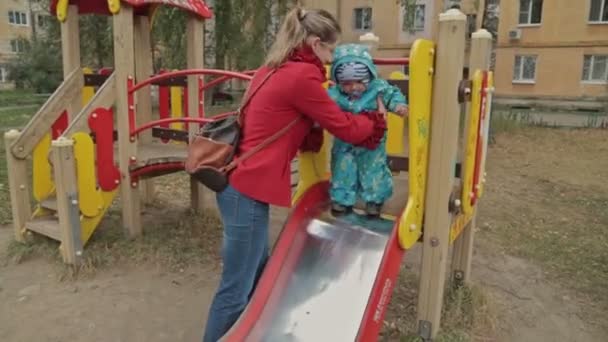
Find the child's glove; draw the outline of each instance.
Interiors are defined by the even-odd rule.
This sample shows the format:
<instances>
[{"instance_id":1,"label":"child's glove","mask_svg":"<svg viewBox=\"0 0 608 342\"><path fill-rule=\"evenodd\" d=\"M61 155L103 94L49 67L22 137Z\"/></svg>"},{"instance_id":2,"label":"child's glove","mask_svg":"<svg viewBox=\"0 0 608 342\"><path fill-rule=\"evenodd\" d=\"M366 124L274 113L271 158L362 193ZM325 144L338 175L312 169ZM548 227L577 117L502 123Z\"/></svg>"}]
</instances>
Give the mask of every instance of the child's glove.
<instances>
[{"instance_id":1,"label":"child's glove","mask_svg":"<svg viewBox=\"0 0 608 342\"><path fill-rule=\"evenodd\" d=\"M407 105L399 104L401 105L397 105L395 109L395 113L403 117L406 117L409 113L409 108Z\"/></svg>"},{"instance_id":2,"label":"child's glove","mask_svg":"<svg viewBox=\"0 0 608 342\"><path fill-rule=\"evenodd\" d=\"M305 138L300 148L300 152L319 152L322 146L323 142L323 129L319 126L313 126L313 127Z\"/></svg>"},{"instance_id":3,"label":"child's glove","mask_svg":"<svg viewBox=\"0 0 608 342\"><path fill-rule=\"evenodd\" d=\"M363 147L367 149L372 150L376 149L379 145L384 136L387 126L385 117L385 113L374 111L376 112L364 112L360 114L366 116L374 122L374 127L372 135L362 142L355 146Z\"/></svg>"}]
</instances>

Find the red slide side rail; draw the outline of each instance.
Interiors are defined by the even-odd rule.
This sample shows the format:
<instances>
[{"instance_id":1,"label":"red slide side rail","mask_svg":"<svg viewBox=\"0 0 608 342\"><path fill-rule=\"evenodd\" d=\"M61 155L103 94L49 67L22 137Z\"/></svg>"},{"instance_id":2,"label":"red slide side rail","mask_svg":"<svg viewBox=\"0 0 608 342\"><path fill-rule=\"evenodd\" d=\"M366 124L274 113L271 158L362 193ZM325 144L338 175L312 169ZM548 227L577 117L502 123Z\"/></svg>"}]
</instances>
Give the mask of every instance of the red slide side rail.
<instances>
[{"instance_id":1,"label":"red slide side rail","mask_svg":"<svg viewBox=\"0 0 608 342\"><path fill-rule=\"evenodd\" d=\"M322 209L319 205L329 200L328 196L329 182L321 182L311 187L295 206L283 229L262 276L246 310L228 333L223 337L221 341L230 342L244 341L249 338L253 340L259 340L259 336L250 336L258 321L268 319L262 315L266 306L272 307L277 304L270 301L271 295L284 290L291 272L284 269L293 269L295 265L285 263L289 260L293 262L298 258L288 258L290 253L299 254L303 248L303 241L298 241L298 231L303 229L305 220L318 215ZM393 292L405 252L400 246L398 240L398 230L395 226L385 248L384 256L380 265L359 329L356 341L361 342L376 341L382 327L384 316Z\"/></svg>"},{"instance_id":2,"label":"red slide side rail","mask_svg":"<svg viewBox=\"0 0 608 342\"><path fill-rule=\"evenodd\" d=\"M128 89L129 94L133 93L144 87L163 80L175 77L194 75L227 76L231 78L235 78L249 81L253 77L245 73L240 72L236 72L224 70L214 69L189 69L187 70L183 70L171 72L168 72L152 77L133 86Z\"/></svg>"}]
</instances>

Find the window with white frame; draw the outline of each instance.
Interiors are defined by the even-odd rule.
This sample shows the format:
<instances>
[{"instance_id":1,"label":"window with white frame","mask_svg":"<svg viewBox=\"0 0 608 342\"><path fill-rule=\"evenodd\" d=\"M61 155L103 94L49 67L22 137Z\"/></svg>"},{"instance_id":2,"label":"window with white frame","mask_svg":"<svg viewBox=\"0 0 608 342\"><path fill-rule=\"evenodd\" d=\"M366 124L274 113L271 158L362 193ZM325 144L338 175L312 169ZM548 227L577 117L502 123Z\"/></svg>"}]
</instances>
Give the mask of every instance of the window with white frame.
<instances>
[{"instance_id":1,"label":"window with white frame","mask_svg":"<svg viewBox=\"0 0 608 342\"><path fill-rule=\"evenodd\" d=\"M530 83L534 83L535 81L536 68L537 60L537 56L531 55L517 55L515 57L513 73L513 82Z\"/></svg>"},{"instance_id":2,"label":"window with white frame","mask_svg":"<svg viewBox=\"0 0 608 342\"><path fill-rule=\"evenodd\" d=\"M9 11L8 14L8 19L10 24L26 26L28 25L28 17L26 13L25 12L15 11Z\"/></svg>"},{"instance_id":3,"label":"window with white frame","mask_svg":"<svg viewBox=\"0 0 608 342\"><path fill-rule=\"evenodd\" d=\"M360 8L355 8L353 13L354 17L354 30L371 30L372 26L372 7L362 7Z\"/></svg>"},{"instance_id":4,"label":"window with white frame","mask_svg":"<svg viewBox=\"0 0 608 342\"><path fill-rule=\"evenodd\" d=\"M582 82L599 83L608 83L608 55L585 55L584 59L582 75Z\"/></svg>"},{"instance_id":5,"label":"window with white frame","mask_svg":"<svg viewBox=\"0 0 608 342\"><path fill-rule=\"evenodd\" d=\"M409 14L407 8L403 8L402 12L403 16L402 25L402 31L404 32L411 31L409 32L424 31L425 28L426 8L425 4L417 4L412 6L413 14ZM408 20L413 20L410 24Z\"/></svg>"},{"instance_id":6,"label":"window with white frame","mask_svg":"<svg viewBox=\"0 0 608 342\"><path fill-rule=\"evenodd\" d=\"M591 0L590 12L589 17L589 21L593 23L608 23L608 0Z\"/></svg>"},{"instance_id":7,"label":"window with white frame","mask_svg":"<svg viewBox=\"0 0 608 342\"><path fill-rule=\"evenodd\" d=\"M5 67L4 66L0 66L0 83L6 83L7 81L7 71Z\"/></svg>"},{"instance_id":8,"label":"window with white frame","mask_svg":"<svg viewBox=\"0 0 608 342\"><path fill-rule=\"evenodd\" d=\"M537 25L541 23L543 2L542 0L520 0L519 19L519 25Z\"/></svg>"},{"instance_id":9,"label":"window with white frame","mask_svg":"<svg viewBox=\"0 0 608 342\"><path fill-rule=\"evenodd\" d=\"M10 41L11 47L11 51L15 53L20 53L25 51L25 41L20 39L15 39Z\"/></svg>"}]
</instances>

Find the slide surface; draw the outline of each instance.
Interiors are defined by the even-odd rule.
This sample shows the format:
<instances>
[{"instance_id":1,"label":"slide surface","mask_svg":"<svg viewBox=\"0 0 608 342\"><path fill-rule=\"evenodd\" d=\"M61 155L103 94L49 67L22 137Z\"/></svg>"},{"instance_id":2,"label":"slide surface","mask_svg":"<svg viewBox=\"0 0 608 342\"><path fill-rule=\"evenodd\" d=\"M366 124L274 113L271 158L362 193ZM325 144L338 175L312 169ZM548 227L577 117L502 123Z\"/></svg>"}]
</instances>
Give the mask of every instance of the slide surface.
<instances>
[{"instance_id":1,"label":"slide surface","mask_svg":"<svg viewBox=\"0 0 608 342\"><path fill-rule=\"evenodd\" d=\"M351 214L337 219L328 214L327 183L321 183L312 187L301 199L288 219L273 251L272 255L248 307L239 320L221 341L370 341L375 339L382 325L382 319L394 285L403 254L397 243L396 230L392 221L381 219L369 219L359 214Z\"/></svg>"}]
</instances>

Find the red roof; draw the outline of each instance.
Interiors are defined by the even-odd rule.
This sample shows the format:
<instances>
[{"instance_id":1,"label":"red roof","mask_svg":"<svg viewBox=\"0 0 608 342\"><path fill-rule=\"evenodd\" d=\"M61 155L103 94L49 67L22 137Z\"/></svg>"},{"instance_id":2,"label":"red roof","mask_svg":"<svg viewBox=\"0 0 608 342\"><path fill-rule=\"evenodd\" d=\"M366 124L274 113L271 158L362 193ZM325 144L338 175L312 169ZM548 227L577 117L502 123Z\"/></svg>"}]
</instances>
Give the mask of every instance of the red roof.
<instances>
[{"instance_id":1,"label":"red roof","mask_svg":"<svg viewBox=\"0 0 608 342\"><path fill-rule=\"evenodd\" d=\"M177 7L195 14L203 18L208 19L212 17L212 10L206 5L204 0L121 0L121 2L128 4L134 8L138 12L147 11L150 6L159 5L164 5ZM70 4L79 6L79 14L100 14L109 15L110 13L107 0L69 0ZM56 9L58 0L52 0L51 5L51 13L56 16Z\"/></svg>"}]
</instances>

